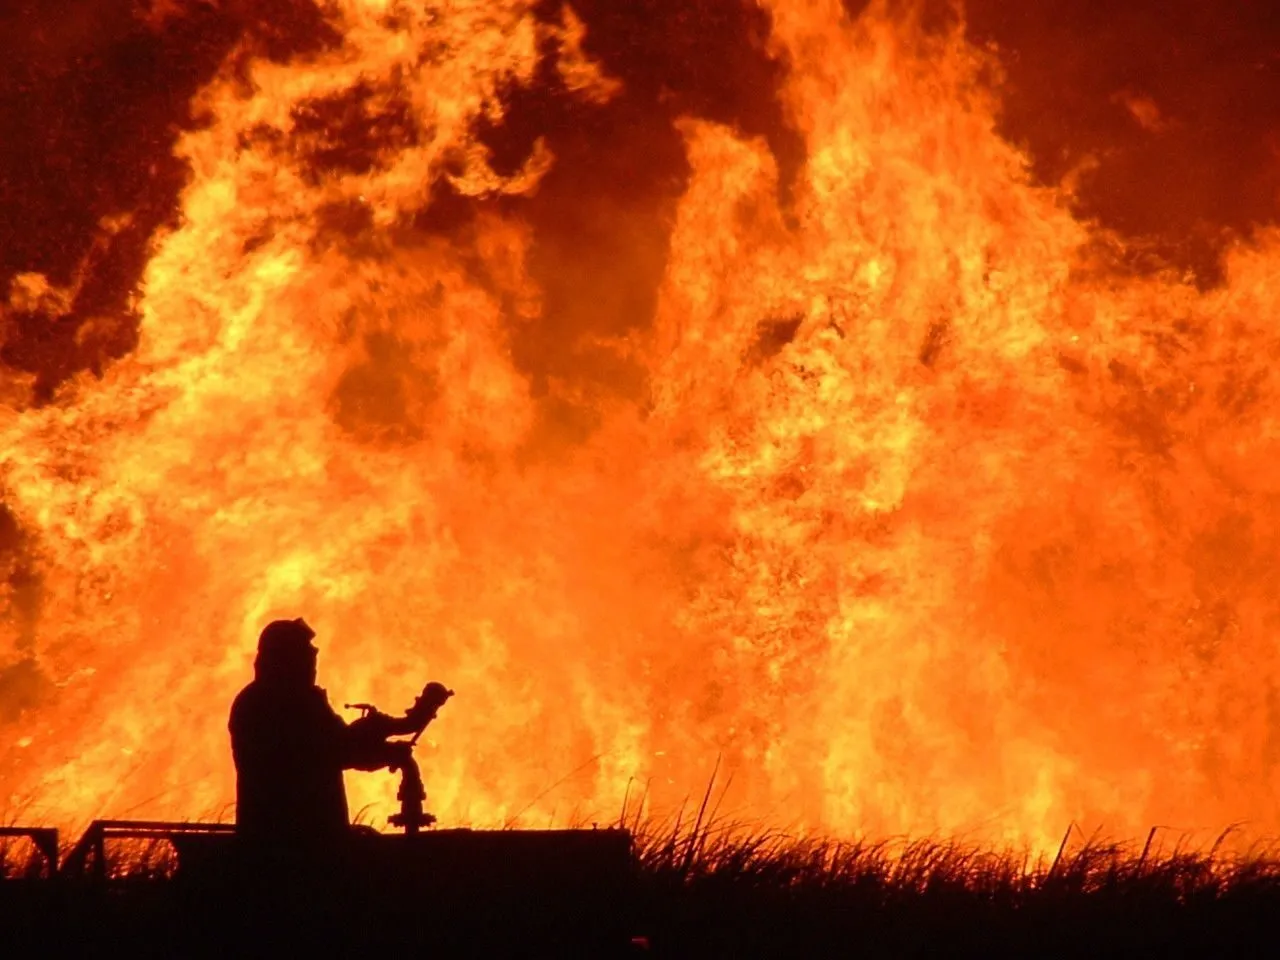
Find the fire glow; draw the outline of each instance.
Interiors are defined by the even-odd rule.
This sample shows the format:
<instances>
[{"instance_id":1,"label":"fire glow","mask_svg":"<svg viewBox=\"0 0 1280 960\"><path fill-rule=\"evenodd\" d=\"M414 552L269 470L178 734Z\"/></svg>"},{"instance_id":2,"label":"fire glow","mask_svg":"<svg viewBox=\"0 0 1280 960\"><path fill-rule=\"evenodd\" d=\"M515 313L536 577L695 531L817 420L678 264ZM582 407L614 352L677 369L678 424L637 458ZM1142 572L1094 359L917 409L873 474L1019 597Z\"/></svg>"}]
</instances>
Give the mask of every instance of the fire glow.
<instances>
[{"instance_id":1,"label":"fire glow","mask_svg":"<svg viewBox=\"0 0 1280 960\"><path fill-rule=\"evenodd\" d=\"M1133 835L1156 823L1210 831L1238 820L1274 832L1278 806L1276 644L1280 402L1266 376L1275 355L1280 235L1264 230L1227 252L1225 282L1205 291L1171 271L1133 278L1112 269L1118 239L1070 214L1070 189L1034 185L1025 156L996 133L999 92L992 61L954 29L932 32L875 4L853 19L838 0L769 0L768 51L786 66L781 109L804 142L804 162L787 184L766 140L702 118L678 121L690 176L670 215L651 322L558 345L593 374L531 376L512 342L556 338L519 199L537 195L558 157L536 137L518 163L498 163L476 138L477 125L502 123L505 96L555 76L570 100L605 104L626 90L595 61L571 4L550 24L527 2L399 3L333 0L328 16L343 42L305 57L225 70L197 96L205 124L180 136L176 152L191 166L178 224L155 235L138 291L139 343L132 353L37 404L16 373L0 386L0 498L16 530L0 569L0 670L29 663L40 697L0 729L0 807L63 826L102 816L224 817L234 794L225 716L268 619L303 616L318 630L321 681L335 703L363 699L397 711L429 677L447 681L459 696L419 751L432 809L446 825L608 820L637 795L658 816L703 790L714 764L733 775L722 813L830 835L959 832L988 841L1054 845L1071 821ZM71 294L30 273L6 290L8 309L60 313ZM393 777L351 776L352 807L380 824L395 806ZM479 211L457 223L432 221L443 191ZM611 277L583 277L580 312Z\"/></svg>"}]
</instances>

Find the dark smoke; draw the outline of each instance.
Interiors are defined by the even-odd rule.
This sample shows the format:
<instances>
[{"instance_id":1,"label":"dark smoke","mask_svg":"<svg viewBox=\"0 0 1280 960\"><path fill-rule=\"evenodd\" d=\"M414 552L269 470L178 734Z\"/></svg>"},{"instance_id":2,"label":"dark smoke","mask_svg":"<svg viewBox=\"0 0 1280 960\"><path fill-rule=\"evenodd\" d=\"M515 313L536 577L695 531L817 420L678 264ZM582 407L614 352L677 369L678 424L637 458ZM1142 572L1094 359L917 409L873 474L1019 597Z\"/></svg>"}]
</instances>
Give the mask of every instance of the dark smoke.
<instances>
[{"instance_id":1,"label":"dark smoke","mask_svg":"<svg viewBox=\"0 0 1280 960\"><path fill-rule=\"evenodd\" d=\"M39 271L55 285L75 291L69 312L55 316L43 311L0 313L0 377L8 370L36 374L35 402L46 402L60 383L80 370L100 371L104 364L134 348L137 320L127 305L147 260L149 239L159 227L173 223L187 169L171 155L178 132L196 122L188 102L233 51L279 59L336 40L309 0L268 0L258 3L191 3L181 7L181 15L148 23L137 0L17 0L0 11L0 262L0 304L15 274Z\"/></svg>"},{"instance_id":2,"label":"dark smoke","mask_svg":"<svg viewBox=\"0 0 1280 960\"><path fill-rule=\"evenodd\" d=\"M1040 0L1034 3L974 0L968 4L969 35L977 42L995 44L1006 74L1002 133L1012 142L1027 145L1039 180L1053 184L1086 161L1095 166L1080 178L1078 214L1098 220L1134 242L1136 268L1167 261L1193 272L1203 286L1220 280L1219 254L1228 236L1247 236L1256 224L1274 222L1280 212L1280 18L1273 0L1228 0L1216 4L1191 0L1152 0L1122 4L1096 0Z\"/></svg>"},{"instance_id":3,"label":"dark smoke","mask_svg":"<svg viewBox=\"0 0 1280 960\"><path fill-rule=\"evenodd\" d=\"M170 152L179 129L197 123L188 100L228 58L264 56L280 60L339 41L310 0L242 0L155 5L139 0L10 0L0 21L0 297L18 273L36 271L75 293L69 312L0 313L0 377L19 371L37 375L34 402L47 402L59 384L80 370L96 370L133 348L137 324L128 307L156 228L172 223L186 171ZM1280 179L1280 21L1266 0L1148 2L1118 6L1098 0L971 0L966 16L973 41L994 46L1007 76L1002 133L1028 149L1037 178L1051 184L1076 171L1079 211L1131 239L1136 269L1170 261L1213 283L1224 239L1276 219ZM788 127L775 95L785 67L767 55L768 16L754 4L704 0L580 0L572 6L588 27L587 49L626 89L607 105L585 104L566 95L549 67L536 88L510 91L507 123L480 132L502 165L520 163L541 135L559 159L535 198L507 203L534 226L537 239L531 268L546 293L543 322L514 333L513 354L538 388L566 375L638 397L644 388L641 372L583 344L586 334L616 336L648 325L667 253L668 223L688 176L674 118L687 114L723 122L767 141L780 162L784 206L788 182L803 159L801 141ZM482 203L443 193L419 219L423 230L461 229ZM590 412L548 405L548 430L571 439L591 429ZM945 24L949 3L925 4L925 23ZM323 135L317 137L317 163L342 163ZM335 230L358 231L364 224L334 211ZM557 20L559 4L547 0L539 14Z\"/></svg>"},{"instance_id":4,"label":"dark smoke","mask_svg":"<svg viewBox=\"0 0 1280 960\"><path fill-rule=\"evenodd\" d=\"M620 337L650 325L667 259L670 225L690 177L677 118L692 116L732 126L747 136L763 138L780 158L785 174L794 174L802 158L803 142L786 124L777 95L785 70L764 51L771 20L756 5L703 2L580 0L572 7L587 25L586 53L622 84L622 91L606 105L591 104L569 97L551 68L536 86L511 92L507 121L501 128L482 131L500 166L519 167L540 135L558 160L533 197L518 204L522 216L534 227L536 239L529 269L545 294L541 324L515 328L512 355L541 395L553 378L572 381L584 389L641 398L645 387L643 371L619 360L614 353L583 344L588 336ZM551 396L542 403L544 439L577 441L594 427L594 404L573 405ZM559 17L559 3L546 2L541 13L549 19ZM554 63L554 50L547 50L547 67Z\"/></svg>"}]
</instances>

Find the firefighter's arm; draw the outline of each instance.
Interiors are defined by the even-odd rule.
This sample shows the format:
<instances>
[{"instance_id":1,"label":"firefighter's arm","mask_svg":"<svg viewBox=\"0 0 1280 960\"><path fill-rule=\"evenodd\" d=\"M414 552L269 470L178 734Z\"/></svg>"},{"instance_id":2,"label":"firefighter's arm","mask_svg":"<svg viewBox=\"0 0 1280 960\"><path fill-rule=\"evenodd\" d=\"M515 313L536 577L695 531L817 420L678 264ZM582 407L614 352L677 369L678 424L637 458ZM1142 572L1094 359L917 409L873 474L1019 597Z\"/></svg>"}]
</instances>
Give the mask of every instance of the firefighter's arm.
<instances>
[{"instance_id":1,"label":"firefighter's arm","mask_svg":"<svg viewBox=\"0 0 1280 960\"><path fill-rule=\"evenodd\" d=\"M435 682L428 684L410 709L402 717L392 717L367 704L347 705L362 709L362 716L345 727L346 744L344 766L354 769L375 770L388 767L394 770L402 767L411 755L412 742L388 742L390 737L413 735L414 740L435 717L439 708L454 692Z\"/></svg>"},{"instance_id":2,"label":"firefighter's arm","mask_svg":"<svg viewBox=\"0 0 1280 960\"><path fill-rule=\"evenodd\" d=\"M346 768L364 771L374 771L386 768L395 771L406 765L411 758L412 746L408 741L364 741L357 739L352 745L347 757Z\"/></svg>"}]
</instances>

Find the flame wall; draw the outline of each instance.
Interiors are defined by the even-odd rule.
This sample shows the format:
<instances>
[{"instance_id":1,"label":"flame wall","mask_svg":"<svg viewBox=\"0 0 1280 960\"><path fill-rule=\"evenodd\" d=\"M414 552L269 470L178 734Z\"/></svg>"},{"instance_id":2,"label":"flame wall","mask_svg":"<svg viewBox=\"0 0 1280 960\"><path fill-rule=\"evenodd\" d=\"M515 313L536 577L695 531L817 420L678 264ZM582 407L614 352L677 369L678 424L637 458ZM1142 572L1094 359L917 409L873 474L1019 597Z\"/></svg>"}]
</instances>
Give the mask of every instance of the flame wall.
<instances>
[{"instance_id":1,"label":"flame wall","mask_svg":"<svg viewBox=\"0 0 1280 960\"><path fill-rule=\"evenodd\" d=\"M1000 60L951 9L776 0L759 8L689 4L648 33L597 3L335 1L324 6L151 3L124 18L166 37L191 29L190 116L125 214L99 216L67 271L13 270L0 325L0 574L0 795L13 816L69 824L95 817L224 815L234 793L224 719L267 619L303 615L319 630L322 680L333 698L405 706L428 677L459 690L421 750L433 808L447 824L614 818L628 793L659 814L702 792L715 762L733 778L722 813L831 834L943 831L1046 846L1073 820L1127 834L1150 826L1276 828L1279 718L1275 647L1279 406L1272 383L1280 233L1260 227L1195 274L1170 249L1134 268L1144 245L1087 216L1087 168L1046 176L1002 129ZM393 805L394 777L351 777L354 804L379 821ZM1116 102L1145 131L1170 122L1141 90ZM624 78L597 37L624 36L644 53ZM724 83L689 78L719 66Z\"/></svg>"}]
</instances>

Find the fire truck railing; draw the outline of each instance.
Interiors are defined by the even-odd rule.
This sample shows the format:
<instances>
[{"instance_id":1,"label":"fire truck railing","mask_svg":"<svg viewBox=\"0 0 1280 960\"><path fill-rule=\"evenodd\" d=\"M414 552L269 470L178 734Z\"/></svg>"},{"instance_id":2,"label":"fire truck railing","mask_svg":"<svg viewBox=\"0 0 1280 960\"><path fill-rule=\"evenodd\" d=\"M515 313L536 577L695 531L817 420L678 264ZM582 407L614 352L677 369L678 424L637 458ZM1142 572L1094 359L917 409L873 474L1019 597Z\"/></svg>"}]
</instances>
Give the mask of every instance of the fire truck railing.
<instances>
[{"instance_id":1,"label":"fire truck railing","mask_svg":"<svg viewBox=\"0 0 1280 960\"><path fill-rule=\"evenodd\" d=\"M39 828L16 826L0 826L0 837L24 837L31 840L36 849L44 859L47 875L52 876L58 870L58 831L53 828Z\"/></svg>"},{"instance_id":2,"label":"fire truck railing","mask_svg":"<svg viewBox=\"0 0 1280 960\"><path fill-rule=\"evenodd\" d=\"M105 879L107 866L106 845L109 840L124 839L145 839L173 841L175 837L198 835L235 835L235 826L230 824L190 823L148 821L97 820L92 823L72 850L63 861L59 871L59 875L75 878L87 877L99 880Z\"/></svg>"}]
</instances>

